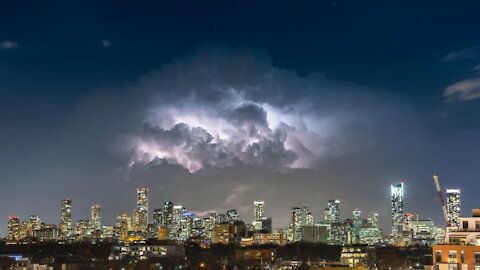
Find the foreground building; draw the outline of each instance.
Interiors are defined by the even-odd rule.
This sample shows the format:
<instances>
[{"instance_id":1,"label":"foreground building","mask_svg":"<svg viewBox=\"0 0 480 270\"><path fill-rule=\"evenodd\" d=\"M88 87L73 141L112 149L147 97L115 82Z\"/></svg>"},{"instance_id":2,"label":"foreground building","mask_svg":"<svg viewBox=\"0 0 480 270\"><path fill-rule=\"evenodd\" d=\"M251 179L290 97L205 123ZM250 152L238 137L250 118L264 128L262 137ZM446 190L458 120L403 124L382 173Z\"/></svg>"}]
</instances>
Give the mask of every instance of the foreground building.
<instances>
[{"instance_id":1,"label":"foreground building","mask_svg":"<svg viewBox=\"0 0 480 270\"><path fill-rule=\"evenodd\" d=\"M472 213L472 217L459 217L459 227L452 227L447 230L445 238L445 244L441 245L435 245L432 247L433 265L425 269L446 270L480 270L480 209L473 209Z\"/></svg>"}]
</instances>

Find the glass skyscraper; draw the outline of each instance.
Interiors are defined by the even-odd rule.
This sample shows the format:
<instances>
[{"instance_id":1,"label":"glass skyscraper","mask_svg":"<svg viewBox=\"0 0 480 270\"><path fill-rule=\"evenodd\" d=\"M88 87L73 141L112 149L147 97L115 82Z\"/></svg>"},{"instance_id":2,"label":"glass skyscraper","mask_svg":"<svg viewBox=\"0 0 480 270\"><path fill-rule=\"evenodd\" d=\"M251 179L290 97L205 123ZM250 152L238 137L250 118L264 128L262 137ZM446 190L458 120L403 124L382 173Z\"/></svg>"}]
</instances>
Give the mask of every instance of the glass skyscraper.
<instances>
[{"instance_id":1,"label":"glass skyscraper","mask_svg":"<svg viewBox=\"0 0 480 270\"><path fill-rule=\"evenodd\" d=\"M446 206L447 210L448 222L449 223L451 227L458 227L459 225L459 219L461 212L461 202L460 189L447 189L446 192Z\"/></svg>"},{"instance_id":2,"label":"glass skyscraper","mask_svg":"<svg viewBox=\"0 0 480 270\"><path fill-rule=\"evenodd\" d=\"M392 226L392 236L400 236L402 229L403 220L404 214L404 186L403 182L395 185L391 185L391 204Z\"/></svg>"},{"instance_id":3,"label":"glass skyscraper","mask_svg":"<svg viewBox=\"0 0 480 270\"><path fill-rule=\"evenodd\" d=\"M332 200L329 200L327 206L327 208L325 208L325 221L329 223L339 223L340 221L340 200L336 199Z\"/></svg>"}]
</instances>

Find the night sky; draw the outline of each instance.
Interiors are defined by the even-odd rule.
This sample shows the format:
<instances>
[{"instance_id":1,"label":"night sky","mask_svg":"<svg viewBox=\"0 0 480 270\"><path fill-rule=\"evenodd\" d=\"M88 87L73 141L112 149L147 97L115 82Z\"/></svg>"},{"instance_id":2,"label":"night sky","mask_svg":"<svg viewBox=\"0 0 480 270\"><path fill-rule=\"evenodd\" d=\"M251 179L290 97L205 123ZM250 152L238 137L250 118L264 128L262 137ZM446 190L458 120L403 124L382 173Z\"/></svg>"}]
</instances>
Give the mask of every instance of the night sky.
<instances>
[{"instance_id":1,"label":"night sky","mask_svg":"<svg viewBox=\"0 0 480 270\"><path fill-rule=\"evenodd\" d=\"M59 223L60 199L73 199L73 220L90 217L90 206L97 203L103 205L103 224L113 224L115 215L120 211L133 212L136 187L150 187L150 210L169 200L196 212L237 208L245 221L252 221L253 200L265 200L266 215L273 217L274 227L287 226L292 206L310 205L316 220L321 220L328 199L341 199L342 218L349 218L354 207L361 208L364 218L371 211L377 211L388 234L390 221L389 185L405 181L406 210L444 225L431 176L437 173L444 188L462 188L462 213L469 216L471 208L478 207L480 136L480 22L478 1L316 1L170 1L144 1L0 1L0 235L5 235L8 215L17 215L24 219L35 213L47 223Z\"/></svg>"}]
</instances>

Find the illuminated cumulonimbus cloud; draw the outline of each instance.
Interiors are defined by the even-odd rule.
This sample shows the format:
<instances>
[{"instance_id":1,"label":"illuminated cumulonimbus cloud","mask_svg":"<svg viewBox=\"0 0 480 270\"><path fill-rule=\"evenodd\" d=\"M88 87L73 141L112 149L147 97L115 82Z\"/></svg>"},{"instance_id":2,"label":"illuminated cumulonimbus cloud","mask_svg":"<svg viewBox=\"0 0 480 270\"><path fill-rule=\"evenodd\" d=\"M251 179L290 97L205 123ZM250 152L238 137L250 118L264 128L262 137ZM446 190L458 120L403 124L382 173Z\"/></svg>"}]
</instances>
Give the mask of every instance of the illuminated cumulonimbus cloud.
<instances>
[{"instance_id":1,"label":"illuminated cumulonimbus cloud","mask_svg":"<svg viewBox=\"0 0 480 270\"><path fill-rule=\"evenodd\" d=\"M204 169L244 165L276 168L313 168L321 156L326 154L332 142L332 135L335 129L335 117L321 116L316 108L316 101L305 98L304 94L322 87L328 87L323 78L303 78L293 73L272 67L268 59L235 53L214 51L207 54L201 53L186 60L178 60L143 78L140 83L140 87L148 90L151 96L141 130L129 136L127 144L131 154L130 165L147 164L158 161L181 165L192 173Z\"/></svg>"}]
</instances>

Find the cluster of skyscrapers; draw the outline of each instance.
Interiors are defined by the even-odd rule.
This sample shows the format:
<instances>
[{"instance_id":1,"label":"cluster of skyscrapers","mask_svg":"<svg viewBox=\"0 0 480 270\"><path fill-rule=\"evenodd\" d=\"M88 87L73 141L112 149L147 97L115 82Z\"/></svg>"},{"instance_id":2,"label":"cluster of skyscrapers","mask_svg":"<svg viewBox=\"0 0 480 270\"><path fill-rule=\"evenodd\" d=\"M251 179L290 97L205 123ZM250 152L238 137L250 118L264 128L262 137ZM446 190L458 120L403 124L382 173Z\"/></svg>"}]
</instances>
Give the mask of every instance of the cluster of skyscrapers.
<instances>
[{"instance_id":1,"label":"cluster of skyscrapers","mask_svg":"<svg viewBox=\"0 0 480 270\"><path fill-rule=\"evenodd\" d=\"M405 246L415 244L432 245L444 235L441 228L436 228L431 219L420 219L415 215L406 212L404 208L404 183L391 185L391 212L392 226L390 235L385 235L379 225L379 213L373 212L364 218L360 209L354 209L350 218L341 220L341 202L337 199L328 200L323 219L316 221L308 206L291 207L291 221L288 228L273 230L272 219L265 215L265 201L253 201L252 222L246 222L241 219L236 209L231 209L223 213L210 212L203 216L198 216L181 205L177 205L172 202L165 202L161 207L153 209L153 219L149 221L149 191L146 187L137 189L137 203L131 215L125 212L118 213L115 225L102 225L102 207L96 204L91 207L91 219L79 219L76 224L72 224L72 200L61 200L60 220L59 224L46 224L33 214L27 221L22 221L17 217L11 216L8 220L8 240L17 241L36 239L41 241L58 240L66 241L111 240L126 242L151 238L181 242L194 239L202 242L217 243L264 244L268 243L281 245L290 242L305 242L326 243L338 245L361 244L373 245L385 243ZM447 189L447 207L449 222L452 226L457 226L460 215L460 189Z\"/></svg>"},{"instance_id":2,"label":"cluster of skyscrapers","mask_svg":"<svg viewBox=\"0 0 480 270\"><path fill-rule=\"evenodd\" d=\"M419 219L418 214L416 215L405 211L404 202L404 183L400 183L395 185L391 185L391 211L392 225L390 238L390 242L398 245L405 246L416 244L432 245L435 243L440 243L444 242L445 230L451 227L458 227L461 214L461 204L460 189L446 189L446 211L448 219L446 226L436 227L431 219Z\"/></svg>"}]
</instances>

